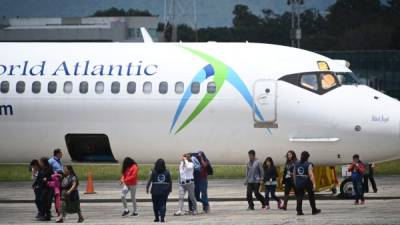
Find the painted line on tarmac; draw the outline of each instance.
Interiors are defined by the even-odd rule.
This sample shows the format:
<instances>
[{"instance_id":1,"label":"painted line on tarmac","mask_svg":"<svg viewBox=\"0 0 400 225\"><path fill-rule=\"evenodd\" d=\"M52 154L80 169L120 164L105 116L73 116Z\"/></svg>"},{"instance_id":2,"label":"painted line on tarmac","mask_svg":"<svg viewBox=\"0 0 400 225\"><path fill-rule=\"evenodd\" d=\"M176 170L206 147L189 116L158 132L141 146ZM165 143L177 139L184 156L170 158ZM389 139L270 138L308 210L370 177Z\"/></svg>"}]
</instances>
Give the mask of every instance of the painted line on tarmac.
<instances>
[{"instance_id":1,"label":"painted line on tarmac","mask_svg":"<svg viewBox=\"0 0 400 225\"><path fill-rule=\"evenodd\" d=\"M120 203L122 199L81 199L80 202L83 203ZM209 198L209 201L218 202L238 202L247 201L246 198ZM13 204L22 203L34 203L34 200L26 200L0 199L0 204L15 203ZM364 199L369 200L399 200L400 196L378 196L374 197L367 197ZM317 200L350 200L352 199L339 198L338 196L328 195L321 195L317 197ZM150 198L139 198L141 199L137 199L137 202L152 202ZM172 198L167 200L170 202L177 202L180 200L177 198ZM295 197L291 197L288 199L292 200L295 200ZM304 199L307 200L307 198Z\"/></svg>"}]
</instances>

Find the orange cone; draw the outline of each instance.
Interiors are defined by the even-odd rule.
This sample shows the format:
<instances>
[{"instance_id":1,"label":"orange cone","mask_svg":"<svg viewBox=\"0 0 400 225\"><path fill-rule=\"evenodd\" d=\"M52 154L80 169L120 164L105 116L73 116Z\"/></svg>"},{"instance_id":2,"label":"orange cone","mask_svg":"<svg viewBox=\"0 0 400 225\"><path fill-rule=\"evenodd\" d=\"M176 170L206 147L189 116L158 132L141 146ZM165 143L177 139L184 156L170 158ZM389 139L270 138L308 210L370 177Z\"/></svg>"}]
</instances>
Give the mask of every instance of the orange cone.
<instances>
[{"instance_id":1,"label":"orange cone","mask_svg":"<svg viewBox=\"0 0 400 225\"><path fill-rule=\"evenodd\" d=\"M95 194L96 192L94 191L93 176L91 168L89 168L87 179L87 181L86 192L83 194Z\"/></svg>"}]
</instances>

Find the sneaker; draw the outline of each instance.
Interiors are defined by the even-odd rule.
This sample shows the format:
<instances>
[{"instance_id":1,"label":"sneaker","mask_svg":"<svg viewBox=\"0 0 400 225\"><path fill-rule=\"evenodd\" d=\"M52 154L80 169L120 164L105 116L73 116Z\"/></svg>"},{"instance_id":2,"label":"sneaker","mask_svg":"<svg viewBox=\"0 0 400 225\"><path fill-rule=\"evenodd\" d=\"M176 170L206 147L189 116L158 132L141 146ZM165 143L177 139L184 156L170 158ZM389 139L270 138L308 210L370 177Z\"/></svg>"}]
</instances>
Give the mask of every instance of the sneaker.
<instances>
[{"instance_id":1,"label":"sneaker","mask_svg":"<svg viewBox=\"0 0 400 225\"><path fill-rule=\"evenodd\" d=\"M197 210L193 210L191 213L191 215L198 215L198 211Z\"/></svg>"},{"instance_id":2,"label":"sneaker","mask_svg":"<svg viewBox=\"0 0 400 225\"><path fill-rule=\"evenodd\" d=\"M280 201L278 201L277 205L278 209L281 209L282 207L282 202Z\"/></svg>"},{"instance_id":3,"label":"sneaker","mask_svg":"<svg viewBox=\"0 0 400 225\"><path fill-rule=\"evenodd\" d=\"M287 207L283 206L279 209L286 211L287 209Z\"/></svg>"},{"instance_id":4,"label":"sneaker","mask_svg":"<svg viewBox=\"0 0 400 225\"><path fill-rule=\"evenodd\" d=\"M365 205L365 200L362 200L360 204L363 205Z\"/></svg>"},{"instance_id":5,"label":"sneaker","mask_svg":"<svg viewBox=\"0 0 400 225\"><path fill-rule=\"evenodd\" d=\"M378 191L379 190L374 190L374 193L377 193Z\"/></svg>"},{"instance_id":6,"label":"sneaker","mask_svg":"<svg viewBox=\"0 0 400 225\"><path fill-rule=\"evenodd\" d=\"M133 212L131 215L131 216L136 217L140 216L139 215L138 213Z\"/></svg>"},{"instance_id":7,"label":"sneaker","mask_svg":"<svg viewBox=\"0 0 400 225\"><path fill-rule=\"evenodd\" d=\"M357 199L354 203L354 205L359 205L359 201Z\"/></svg>"},{"instance_id":8,"label":"sneaker","mask_svg":"<svg viewBox=\"0 0 400 225\"><path fill-rule=\"evenodd\" d=\"M183 212L179 210L180 211L175 212L174 215L175 216L182 216L183 214Z\"/></svg>"},{"instance_id":9,"label":"sneaker","mask_svg":"<svg viewBox=\"0 0 400 225\"><path fill-rule=\"evenodd\" d=\"M247 209L247 211L250 211L255 210L254 207L250 207L250 205Z\"/></svg>"},{"instance_id":10,"label":"sneaker","mask_svg":"<svg viewBox=\"0 0 400 225\"><path fill-rule=\"evenodd\" d=\"M165 223L165 219L162 217L160 221L161 223Z\"/></svg>"},{"instance_id":11,"label":"sneaker","mask_svg":"<svg viewBox=\"0 0 400 225\"><path fill-rule=\"evenodd\" d=\"M155 217L154 222L160 222L159 218L156 218Z\"/></svg>"},{"instance_id":12,"label":"sneaker","mask_svg":"<svg viewBox=\"0 0 400 225\"><path fill-rule=\"evenodd\" d=\"M304 215L304 213L302 212L297 212L297 215L300 216Z\"/></svg>"},{"instance_id":13,"label":"sneaker","mask_svg":"<svg viewBox=\"0 0 400 225\"><path fill-rule=\"evenodd\" d=\"M123 217L129 214L130 211L128 210L124 210L122 214L122 218Z\"/></svg>"},{"instance_id":14,"label":"sneaker","mask_svg":"<svg viewBox=\"0 0 400 225\"><path fill-rule=\"evenodd\" d=\"M321 211L320 209L316 209L316 210L312 212L312 215L316 215L322 212Z\"/></svg>"},{"instance_id":15,"label":"sneaker","mask_svg":"<svg viewBox=\"0 0 400 225\"><path fill-rule=\"evenodd\" d=\"M77 223L80 223L84 222L84 218L82 217L78 219Z\"/></svg>"}]
</instances>

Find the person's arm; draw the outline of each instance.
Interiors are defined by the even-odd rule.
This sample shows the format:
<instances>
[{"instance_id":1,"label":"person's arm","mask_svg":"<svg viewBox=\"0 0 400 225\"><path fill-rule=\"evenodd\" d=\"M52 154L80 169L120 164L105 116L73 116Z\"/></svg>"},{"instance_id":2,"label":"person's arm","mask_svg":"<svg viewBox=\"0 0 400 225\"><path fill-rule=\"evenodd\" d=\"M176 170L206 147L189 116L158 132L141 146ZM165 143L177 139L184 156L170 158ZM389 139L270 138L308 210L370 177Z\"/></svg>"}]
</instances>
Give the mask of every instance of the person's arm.
<instances>
[{"instance_id":1,"label":"person's arm","mask_svg":"<svg viewBox=\"0 0 400 225\"><path fill-rule=\"evenodd\" d=\"M313 189L314 191L316 190L316 186L315 177L313 171L313 167L311 164L308 169L309 175L313 185Z\"/></svg>"},{"instance_id":2,"label":"person's arm","mask_svg":"<svg viewBox=\"0 0 400 225\"><path fill-rule=\"evenodd\" d=\"M354 163L353 163L349 165L348 168L348 172L352 172L354 168L355 164L354 166Z\"/></svg>"},{"instance_id":3,"label":"person's arm","mask_svg":"<svg viewBox=\"0 0 400 225\"><path fill-rule=\"evenodd\" d=\"M150 187L152 182L151 183L152 177L152 172L151 170L146 186L146 192L148 195Z\"/></svg>"},{"instance_id":4,"label":"person's arm","mask_svg":"<svg viewBox=\"0 0 400 225\"><path fill-rule=\"evenodd\" d=\"M186 159L185 162L185 164L187 169L193 169L194 167L194 163L190 162L189 163Z\"/></svg>"},{"instance_id":5,"label":"person's arm","mask_svg":"<svg viewBox=\"0 0 400 225\"><path fill-rule=\"evenodd\" d=\"M201 164L205 169L208 165L208 161L204 160L203 157L200 156L200 162Z\"/></svg>"},{"instance_id":6,"label":"person's arm","mask_svg":"<svg viewBox=\"0 0 400 225\"><path fill-rule=\"evenodd\" d=\"M168 178L169 188L169 193L173 192L172 191L172 178L170 173L168 171L167 177L168 175L169 180Z\"/></svg>"},{"instance_id":7,"label":"person's arm","mask_svg":"<svg viewBox=\"0 0 400 225\"><path fill-rule=\"evenodd\" d=\"M273 170L272 180L276 180L278 176L278 175L277 169L274 165Z\"/></svg>"},{"instance_id":8,"label":"person's arm","mask_svg":"<svg viewBox=\"0 0 400 225\"><path fill-rule=\"evenodd\" d=\"M68 195L71 194L72 191L76 190L77 186L77 182L76 179L74 179L71 187L67 192Z\"/></svg>"},{"instance_id":9,"label":"person's arm","mask_svg":"<svg viewBox=\"0 0 400 225\"><path fill-rule=\"evenodd\" d=\"M264 170L261 162L259 160L258 167L260 174L260 183L263 183L264 177Z\"/></svg>"}]
</instances>

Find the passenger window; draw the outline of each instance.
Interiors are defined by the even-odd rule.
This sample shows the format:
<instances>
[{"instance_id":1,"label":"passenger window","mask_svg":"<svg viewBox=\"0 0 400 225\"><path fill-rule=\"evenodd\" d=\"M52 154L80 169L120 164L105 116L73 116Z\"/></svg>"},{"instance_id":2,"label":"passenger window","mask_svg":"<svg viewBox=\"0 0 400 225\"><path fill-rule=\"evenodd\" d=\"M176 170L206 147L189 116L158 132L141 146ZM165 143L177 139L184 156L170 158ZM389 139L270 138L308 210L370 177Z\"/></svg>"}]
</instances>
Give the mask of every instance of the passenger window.
<instances>
[{"instance_id":1,"label":"passenger window","mask_svg":"<svg viewBox=\"0 0 400 225\"><path fill-rule=\"evenodd\" d=\"M79 89L81 94L86 94L88 91L88 82L84 81L80 83Z\"/></svg>"},{"instance_id":2,"label":"passenger window","mask_svg":"<svg viewBox=\"0 0 400 225\"><path fill-rule=\"evenodd\" d=\"M9 91L9 87L10 85L8 81L3 81L2 83L1 81L0 89L1 93L8 93Z\"/></svg>"},{"instance_id":3,"label":"passenger window","mask_svg":"<svg viewBox=\"0 0 400 225\"><path fill-rule=\"evenodd\" d=\"M152 91L152 83L148 81L146 82L144 82L143 87L143 92L146 94L150 94Z\"/></svg>"},{"instance_id":4,"label":"passenger window","mask_svg":"<svg viewBox=\"0 0 400 225\"><path fill-rule=\"evenodd\" d=\"M309 89L316 91L318 90L318 82L317 75L315 74L304 74L306 75L302 75L301 80L301 85L306 88Z\"/></svg>"},{"instance_id":5,"label":"passenger window","mask_svg":"<svg viewBox=\"0 0 400 225\"><path fill-rule=\"evenodd\" d=\"M130 94L134 94L136 91L136 83L131 81L132 82L128 82L127 88L127 92Z\"/></svg>"},{"instance_id":6,"label":"passenger window","mask_svg":"<svg viewBox=\"0 0 400 225\"><path fill-rule=\"evenodd\" d=\"M321 75L321 85L322 89L326 90L331 88L337 85L336 79L335 78L333 74L328 73L324 73L322 74Z\"/></svg>"},{"instance_id":7,"label":"passenger window","mask_svg":"<svg viewBox=\"0 0 400 225\"><path fill-rule=\"evenodd\" d=\"M168 91L168 83L164 81L162 82L160 82L159 87L159 93L162 94L166 94Z\"/></svg>"},{"instance_id":8,"label":"passenger window","mask_svg":"<svg viewBox=\"0 0 400 225\"><path fill-rule=\"evenodd\" d=\"M114 94L118 94L120 91L120 83L116 81L114 82L112 82L111 88L111 92Z\"/></svg>"},{"instance_id":9,"label":"passenger window","mask_svg":"<svg viewBox=\"0 0 400 225\"><path fill-rule=\"evenodd\" d=\"M73 87L73 85L71 81L67 81L64 83L64 87L63 89L64 93L68 94L72 93Z\"/></svg>"},{"instance_id":10,"label":"passenger window","mask_svg":"<svg viewBox=\"0 0 400 225\"><path fill-rule=\"evenodd\" d=\"M57 87L57 83L54 81L50 81L48 84L48 91L51 95L52 94L56 93Z\"/></svg>"},{"instance_id":11,"label":"passenger window","mask_svg":"<svg viewBox=\"0 0 400 225\"><path fill-rule=\"evenodd\" d=\"M176 82L175 87L175 93L178 94L182 94L184 91L184 83L182 82Z\"/></svg>"},{"instance_id":12,"label":"passenger window","mask_svg":"<svg viewBox=\"0 0 400 225\"><path fill-rule=\"evenodd\" d=\"M96 94L103 94L104 92L105 87L104 86L104 82L98 81L100 82L96 82L95 86L95 90Z\"/></svg>"},{"instance_id":13,"label":"passenger window","mask_svg":"<svg viewBox=\"0 0 400 225\"><path fill-rule=\"evenodd\" d=\"M16 85L16 92L22 94L20 93L24 93L25 89L25 82L23 81L18 81Z\"/></svg>"},{"instance_id":14,"label":"passenger window","mask_svg":"<svg viewBox=\"0 0 400 225\"><path fill-rule=\"evenodd\" d=\"M210 94L212 94L216 92L216 86L215 82L209 82L207 86L207 92Z\"/></svg>"},{"instance_id":15,"label":"passenger window","mask_svg":"<svg viewBox=\"0 0 400 225\"><path fill-rule=\"evenodd\" d=\"M32 84L32 92L36 94L40 93L41 89L41 83L38 81L34 81Z\"/></svg>"},{"instance_id":16,"label":"passenger window","mask_svg":"<svg viewBox=\"0 0 400 225\"><path fill-rule=\"evenodd\" d=\"M191 85L191 90L192 94L199 94L200 90L200 83L198 82L193 82Z\"/></svg>"}]
</instances>

